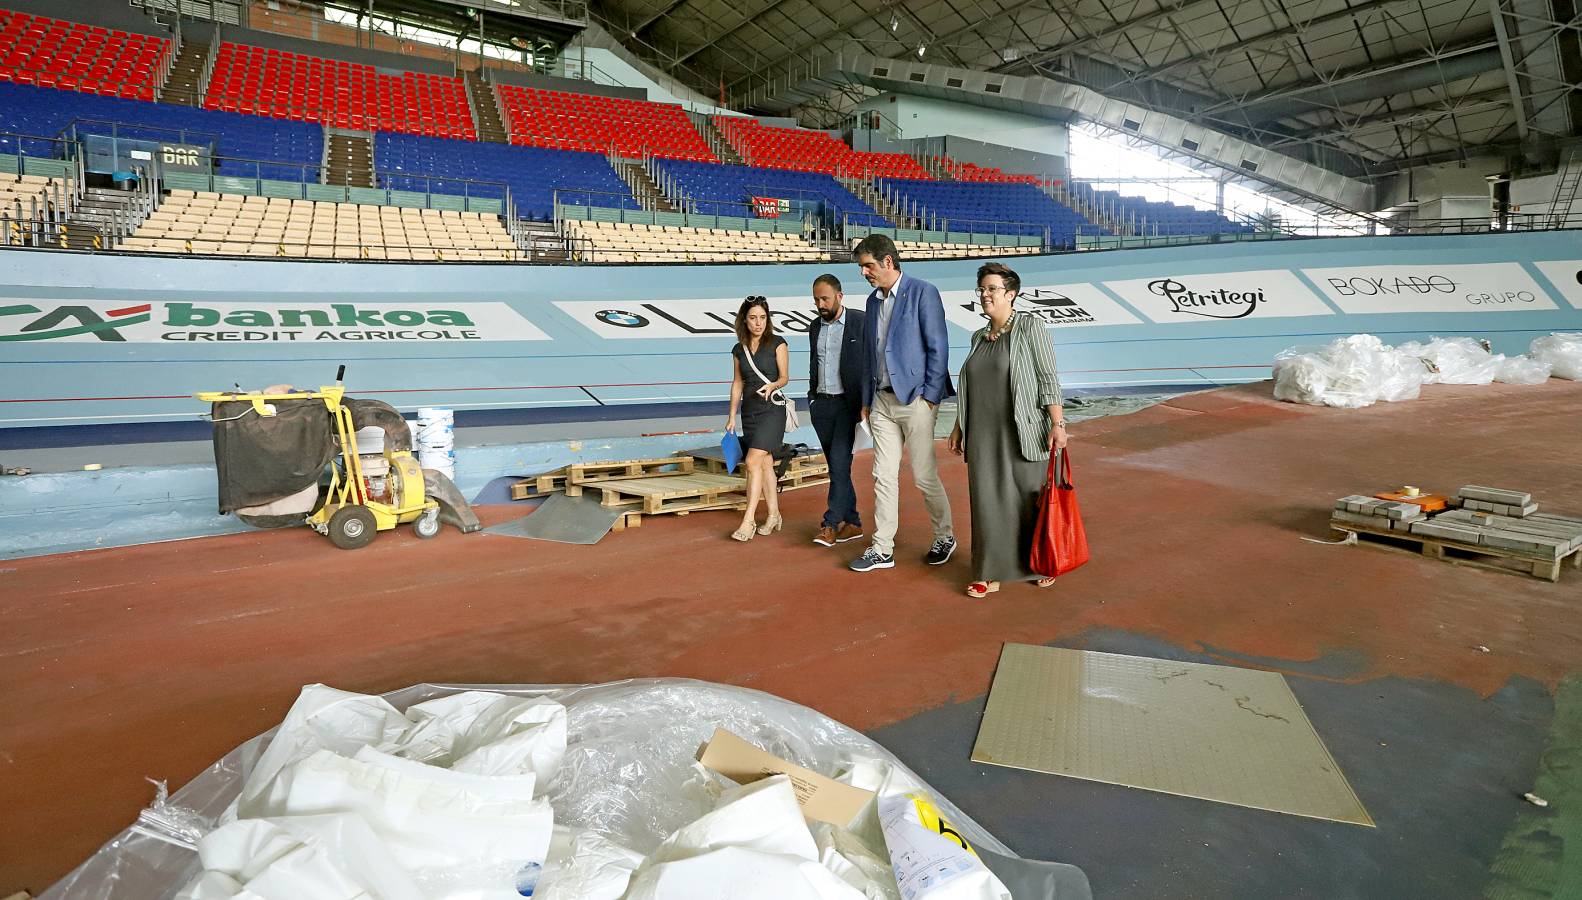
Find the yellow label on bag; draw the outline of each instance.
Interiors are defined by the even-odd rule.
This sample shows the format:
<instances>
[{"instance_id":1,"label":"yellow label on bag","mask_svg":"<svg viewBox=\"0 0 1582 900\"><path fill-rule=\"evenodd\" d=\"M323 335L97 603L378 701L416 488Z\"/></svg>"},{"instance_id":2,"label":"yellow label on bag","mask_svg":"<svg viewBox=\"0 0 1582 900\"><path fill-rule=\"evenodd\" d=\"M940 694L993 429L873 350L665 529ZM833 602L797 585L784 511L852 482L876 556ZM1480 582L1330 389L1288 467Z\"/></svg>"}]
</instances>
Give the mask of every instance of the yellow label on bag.
<instances>
[{"instance_id":1,"label":"yellow label on bag","mask_svg":"<svg viewBox=\"0 0 1582 900\"><path fill-rule=\"evenodd\" d=\"M927 795L914 793L907 796L912 802L921 826L942 836L957 844L976 858L976 852L969 842L944 819L937 808Z\"/></svg>"}]
</instances>

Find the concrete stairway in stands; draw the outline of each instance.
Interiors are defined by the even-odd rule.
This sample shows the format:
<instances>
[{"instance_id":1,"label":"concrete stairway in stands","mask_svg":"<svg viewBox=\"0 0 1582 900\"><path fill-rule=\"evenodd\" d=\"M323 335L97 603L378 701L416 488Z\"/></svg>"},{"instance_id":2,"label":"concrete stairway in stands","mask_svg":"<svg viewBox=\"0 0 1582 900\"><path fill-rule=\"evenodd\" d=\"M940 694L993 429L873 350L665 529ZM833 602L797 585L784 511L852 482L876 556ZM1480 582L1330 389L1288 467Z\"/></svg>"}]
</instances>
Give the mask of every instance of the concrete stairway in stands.
<instances>
[{"instance_id":1,"label":"concrete stairway in stands","mask_svg":"<svg viewBox=\"0 0 1582 900\"><path fill-rule=\"evenodd\" d=\"M743 158L732 146L707 115L688 112L688 117L709 148L722 163L737 165L746 164Z\"/></svg>"},{"instance_id":2,"label":"concrete stairway in stands","mask_svg":"<svg viewBox=\"0 0 1582 900\"><path fill-rule=\"evenodd\" d=\"M373 187L373 154L371 134L334 129L327 129L324 168L325 184L361 187Z\"/></svg>"},{"instance_id":3,"label":"concrete stairway in stands","mask_svg":"<svg viewBox=\"0 0 1582 900\"><path fill-rule=\"evenodd\" d=\"M640 162L618 161L615 166L617 172L632 191L634 197L645 211L676 212L676 208L653 181Z\"/></svg>"},{"instance_id":4,"label":"concrete stairway in stands","mask_svg":"<svg viewBox=\"0 0 1582 900\"><path fill-rule=\"evenodd\" d=\"M88 187L69 215L64 230L65 246L70 249L110 249L112 235L118 223L130 230L135 228L143 216L139 212L138 201L142 198L136 192L97 187Z\"/></svg>"},{"instance_id":5,"label":"concrete stairway in stands","mask_svg":"<svg viewBox=\"0 0 1582 900\"><path fill-rule=\"evenodd\" d=\"M477 133L478 140L499 143L508 143L508 134L493 85L485 80L475 71L466 71L464 76Z\"/></svg>"},{"instance_id":6,"label":"concrete stairway in stands","mask_svg":"<svg viewBox=\"0 0 1582 900\"><path fill-rule=\"evenodd\" d=\"M160 93L159 101L168 104L196 107L201 106L200 83L208 63L210 48L209 42L195 39L183 43Z\"/></svg>"}]
</instances>

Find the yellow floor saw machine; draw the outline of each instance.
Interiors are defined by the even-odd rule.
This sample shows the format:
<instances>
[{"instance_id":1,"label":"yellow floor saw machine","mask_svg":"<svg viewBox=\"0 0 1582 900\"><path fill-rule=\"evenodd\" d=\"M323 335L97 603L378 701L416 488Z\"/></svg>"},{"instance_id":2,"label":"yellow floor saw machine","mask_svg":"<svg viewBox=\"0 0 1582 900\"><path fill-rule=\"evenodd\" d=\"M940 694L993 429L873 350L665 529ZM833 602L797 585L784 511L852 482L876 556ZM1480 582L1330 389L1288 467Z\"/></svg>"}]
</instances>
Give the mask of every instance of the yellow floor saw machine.
<instances>
[{"instance_id":1,"label":"yellow floor saw machine","mask_svg":"<svg viewBox=\"0 0 1582 900\"><path fill-rule=\"evenodd\" d=\"M412 452L412 434L398 410L383 402L345 397L343 385L345 366L339 367L335 385L305 392L281 385L256 392L200 392L195 397L210 404L221 514L232 513L250 525L267 528L306 523L342 549L358 549L370 543L378 533L408 523L419 538L435 538L444 522L470 534L482 525L453 482L440 471L422 468ZM382 446L359 449L358 431L375 427L383 432Z\"/></svg>"}]
</instances>

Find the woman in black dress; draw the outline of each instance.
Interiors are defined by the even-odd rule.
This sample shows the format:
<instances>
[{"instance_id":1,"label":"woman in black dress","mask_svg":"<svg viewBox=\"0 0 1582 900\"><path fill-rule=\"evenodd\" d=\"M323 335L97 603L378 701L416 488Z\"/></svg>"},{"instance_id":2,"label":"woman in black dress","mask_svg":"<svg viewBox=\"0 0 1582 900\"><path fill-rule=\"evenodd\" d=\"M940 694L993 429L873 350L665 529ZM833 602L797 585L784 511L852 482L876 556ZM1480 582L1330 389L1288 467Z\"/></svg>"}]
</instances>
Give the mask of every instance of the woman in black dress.
<instances>
[{"instance_id":1,"label":"woman in black dress","mask_svg":"<svg viewBox=\"0 0 1582 900\"><path fill-rule=\"evenodd\" d=\"M761 296L749 296L740 306L735 323L738 342L733 348L731 404L725 431L735 433L737 412L741 412L741 432L745 455L742 466L747 482L747 507L741 526L730 536L739 541L749 541L757 534L768 534L781 528L773 454L784 443L786 411L779 402L781 390L789 381L788 350L785 340L773 332L767 300ZM761 496L769 512L763 526L756 525L756 509Z\"/></svg>"}]
</instances>

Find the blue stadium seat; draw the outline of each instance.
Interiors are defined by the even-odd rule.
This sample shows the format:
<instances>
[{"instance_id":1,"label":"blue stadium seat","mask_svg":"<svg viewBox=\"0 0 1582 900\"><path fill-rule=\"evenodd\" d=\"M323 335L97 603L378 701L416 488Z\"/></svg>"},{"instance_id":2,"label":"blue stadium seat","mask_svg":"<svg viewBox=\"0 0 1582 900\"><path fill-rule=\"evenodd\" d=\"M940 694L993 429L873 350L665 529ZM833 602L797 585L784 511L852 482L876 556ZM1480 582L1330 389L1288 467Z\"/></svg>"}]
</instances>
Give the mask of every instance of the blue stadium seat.
<instances>
[{"instance_id":1,"label":"blue stadium seat","mask_svg":"<svg viewBox=\"0 0 1582 900\"><path fill-rule=\"evenodd\" d=\"M890 189L942 219L941 227L946 226L952 231L1042 236L1046 228L1053 247L1073 247L1076 234L1102 234L1106 232L1077 212L1053 199L1039 188L1030 184L921 181L880 179L881 190Z\"/></svg>"},{"instance_id":2,"label":"blue stadium seat","mask_svg":"<svg viewBox=\"0 0 1582 900\"><path fill-rule=\"evenodd\" d=\"M1115 211L1122 217L1136 221L1145 235L1178 236L1249 233L1254 229L1250 226L1235 222L1214 212L1166 202L1154 202L1138 197L1126 197L1116 191L1095 189L1089 184L1077 183L1069 186L1073 195L1096 206Z\"/></svg>"},{"instance_id":3,"label":"blue stadium seat","mask_svg":"<svg viewBox=\"0 0 1582 900\"><path fill-rule=\"evenodd\" d=\"M62 137L73 121L81 132L110 133L105 123L118 123L117 135L154 140L176 140L184 130L192 143L214 143L219 159L217 174L299 181L304 177L316 182L323 155L323 130L315 123L279 121L261 117L189 108L132 99L0 83L0 131L48 139ZM31 155L58 156L59 145L49 140L32 140L0 134L0 153L24 152ZM256 160L287 165L259 165Z\"/></svg>"},{"instance_id":4,"label":"blue stadium seat","mask_svg":"<svg viewBox=\"0 0 1582 900\"><path fill-rule=\"evenodd\" d=\"M563 191L562 202L631 209L641 208L604 156L596 153L516 146L384 132L378 132L375 145L375 169L382 174L379 188L461 194L466 187L475 195L489 196L488 187L444 181L444 177L499 182L508 185L519 216L546 221L553 219L555 190Z\"/></svg>"},{"instance_id":5,"label":"blue stadium seat","mask_svg":"<svg viewBox=\"0 0 1582 900\"><path fill-rule=\"evenodd\" d=\"M891 223L828 174L667 159L658 159L655 164L661 171L674 177L685 194L697 202L696 213L740 216L747 215L751 198L768 196L792 200L812 200L823 204L836 220L844 214L850 223L859 227L887 226Z\"/></svg>"}]
</instances>

